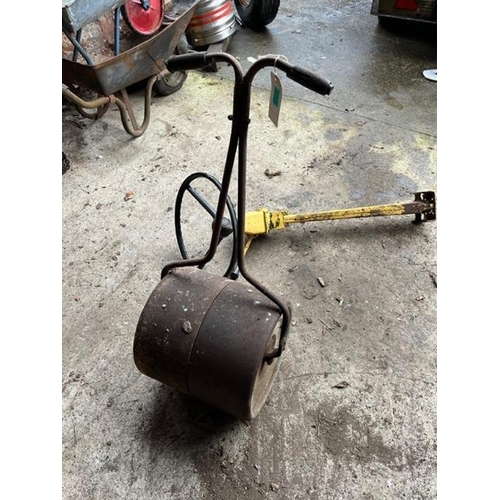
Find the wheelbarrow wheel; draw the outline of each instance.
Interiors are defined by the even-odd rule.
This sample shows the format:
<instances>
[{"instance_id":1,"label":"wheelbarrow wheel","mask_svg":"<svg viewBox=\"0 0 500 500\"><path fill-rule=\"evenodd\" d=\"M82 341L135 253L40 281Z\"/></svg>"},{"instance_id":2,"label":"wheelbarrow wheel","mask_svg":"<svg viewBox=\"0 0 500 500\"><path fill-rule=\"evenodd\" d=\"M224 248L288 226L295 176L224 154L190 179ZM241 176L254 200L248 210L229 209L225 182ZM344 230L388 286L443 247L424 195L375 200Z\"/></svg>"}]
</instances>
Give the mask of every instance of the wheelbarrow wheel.
<instances>
[{"instance_id":1,"label":"wheelbarrow wheel","mask_svg":"<svg viewBox=\"0 0 500 500\"><path fill-rule=\"evenodd\" d=\"M175 74L171 74L164 77L156 81L153 86L153 89L156 95L162 97L171 95L181 89L184 83L187 78L187 72L176 72Z\"/></svg>"},{"instance_id":2,"label":"wheelbarrow wheel","mask_svg":"<svg viewBox=\"0 0 500 500\"><path fill-rule=\"evenodd\" d=\"M262 31L275 19L279 9L280 4L280 0L235 0L236 9L243 25L255 31Z\"/></svg>"},{"instance_id":3,"label":"wheelbarrow wheel","mask_svg":"<svg viewBox=\"0 0 500 500\"><path fill-rule=\"evenodd\" d=\"M153 90L157 96L168 96L173 94L182 88L187 78L187 72L183 71L179 71L173 74L170 74L156 81L153 86ZM188 53L188 48L186 38L184 35L180 40L174 52L175 55L184 54Z\"/></svg>"},{"instance_id":4,"label":"wheelbarrow wheel","mask_svg":"<svg viewBox=\"0 0 500 500\"><path fill-rule=\"evenodd\" d=\"M281 356L268 361L266 357L276 348L280 334L281 314L276 305L249 284L235 281L195 268L187 267L175 269L165 276L152 293L143 310L136 329L133 350L135 364L142 373L245 421L255 418L266 401L280 364Z\"/></svg>"}]
</instances>

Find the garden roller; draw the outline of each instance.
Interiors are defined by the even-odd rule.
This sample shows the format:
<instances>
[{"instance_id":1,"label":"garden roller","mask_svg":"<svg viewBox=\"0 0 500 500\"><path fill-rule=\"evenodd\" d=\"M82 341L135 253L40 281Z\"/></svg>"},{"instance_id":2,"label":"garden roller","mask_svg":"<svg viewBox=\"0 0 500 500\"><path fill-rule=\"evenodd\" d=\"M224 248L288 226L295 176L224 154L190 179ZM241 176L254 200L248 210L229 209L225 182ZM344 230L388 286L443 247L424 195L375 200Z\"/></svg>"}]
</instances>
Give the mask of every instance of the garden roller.
<instances>
[{"instance_id":1,"label":"garden roller","mask_svg":"<svg viewBox=\"0 0 500 500\"><path fill-rule=\"evenodd\" d=\"M285 346L291 321L291 314L288 304L247 271L244 257L245 225L246 156L252 81L259 70L269 67L282 71L292 80L321 95L329 95L334 87L330 82L302 68L291 65L283 56L264 56L255 61L245 74L238 60L226 53L198 52L169 57L166 68L172 73L204 68L215 63L227 63L233 68L235 76L230 140L213 223L209 249L203 257L184 259L168 263L162 270L161 280L148 298L139 319L134 339L133 354L136 365L142 373L222 410L244 421L249 421L256 417L266 400L277 373ZM232 171L237 156L237 183L236 262L242 280L235 280L206 271L202 267L213 259L220 241L227 229L224 217Z\"/></svg>"}]
</instances>

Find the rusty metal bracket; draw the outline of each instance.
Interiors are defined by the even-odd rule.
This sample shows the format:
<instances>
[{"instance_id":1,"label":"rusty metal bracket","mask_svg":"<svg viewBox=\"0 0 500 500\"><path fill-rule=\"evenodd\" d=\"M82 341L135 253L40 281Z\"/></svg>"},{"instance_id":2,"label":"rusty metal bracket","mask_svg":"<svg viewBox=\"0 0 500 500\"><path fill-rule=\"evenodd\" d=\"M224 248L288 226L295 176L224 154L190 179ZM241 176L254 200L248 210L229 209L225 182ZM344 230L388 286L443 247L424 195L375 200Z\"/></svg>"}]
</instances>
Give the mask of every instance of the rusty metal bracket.
<instances>
[{"instance_id":1,"label":"rusty metal bracket","mask_svg":"<svg viewBox=\"0 0 500 500\"><path fill-rule=\"evenodd\" d=\"M436 220L436 197L434 191L423 191L414 193L414 203L412 204L415 208L416 212L406 212L409 213L415 213L415 223L418 223L432 220Z\"/></svg>"}]
</instances>

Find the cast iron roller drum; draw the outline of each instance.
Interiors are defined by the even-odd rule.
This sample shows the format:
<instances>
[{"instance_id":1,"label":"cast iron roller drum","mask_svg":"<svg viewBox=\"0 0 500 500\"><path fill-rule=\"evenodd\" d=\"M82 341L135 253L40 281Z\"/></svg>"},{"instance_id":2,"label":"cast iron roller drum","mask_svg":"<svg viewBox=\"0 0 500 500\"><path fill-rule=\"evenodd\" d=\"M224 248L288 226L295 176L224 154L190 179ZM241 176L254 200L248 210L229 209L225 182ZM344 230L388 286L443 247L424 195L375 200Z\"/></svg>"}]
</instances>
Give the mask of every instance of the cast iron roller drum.
<instances>
[{"instance_id":1,"label":"cast iron roller drum","mask_svg":"<svg viewBox=\"0 0 500 500\"><path fill-rule=\"evenodd\" d=\"M139 370L146 375L216 407L243 420L250 420L256 417L268 396L279 366L281 357L265 359L279 344L281 312L278 307L254 287L244 282L238 282L192 267L182 267L171 270L159 283L147 301L138 323L134 341L134 360Z\"/></svg>"}]
</instances>

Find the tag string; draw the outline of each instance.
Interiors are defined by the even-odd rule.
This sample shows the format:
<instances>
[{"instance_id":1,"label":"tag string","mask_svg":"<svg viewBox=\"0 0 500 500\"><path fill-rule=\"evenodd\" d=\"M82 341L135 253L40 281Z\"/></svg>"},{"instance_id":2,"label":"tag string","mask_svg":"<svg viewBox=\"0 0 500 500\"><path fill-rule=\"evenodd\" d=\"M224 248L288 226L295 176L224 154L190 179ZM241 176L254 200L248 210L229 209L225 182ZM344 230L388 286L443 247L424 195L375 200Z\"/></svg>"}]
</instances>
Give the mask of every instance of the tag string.
<instances>
[{"instance_id":1,"label":"tag string","mask_svg":"<svg viewBox=\"0 0 500 500\"><path fill-rule=\"evenodd\" d=\"M288 60L286 56L277 54L268 54L266 55L259 55L258 58L260 59L266 57L275 57L274 67L273 67L275 75L277 72L276 64L278 60L278 59L282 58L285 62L288 62Z\"/></svg>"}]
</instances>

